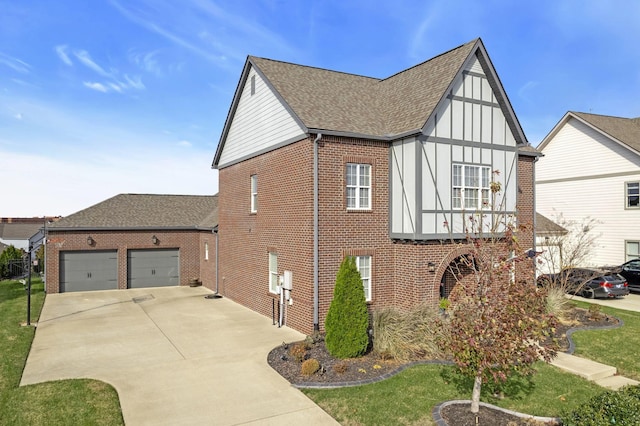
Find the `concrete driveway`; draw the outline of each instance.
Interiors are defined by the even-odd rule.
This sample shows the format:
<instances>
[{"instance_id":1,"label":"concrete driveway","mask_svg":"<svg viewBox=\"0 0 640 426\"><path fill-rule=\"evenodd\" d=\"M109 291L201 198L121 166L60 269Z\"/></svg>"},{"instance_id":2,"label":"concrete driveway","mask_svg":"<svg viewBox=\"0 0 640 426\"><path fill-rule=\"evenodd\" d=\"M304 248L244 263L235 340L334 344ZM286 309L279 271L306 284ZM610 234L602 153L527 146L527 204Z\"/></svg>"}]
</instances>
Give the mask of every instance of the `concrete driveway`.
<instances>
[{"instance_id":1,"label":"concrete driveway","mask_svg":"<svg viewBox=\"0 0 640 426\"><path fill-rule=\"evenodd\" d=\"M125 422L129 425L258 425L284 425L295 424L334 425L338 423L270 368L266 360L268 352L279 344L303 339L303 335L289 328L272 326L271 320L226 299L204 299L211 291L201 287L174 287L127 290L115 290L47 295L36 333L23 375L21 385L68 378L92 378L111 383L118 392Z\"/></svg>"},{"instance_id":2,"label":"concrete driveway","mask_svg":"<svg viewBox=\"0 0 640 426\"><path fill-rule=\"evenodd\" d=\"M625 310L640 312L640 294L632 293L624 297L613 299L586 299L579 296L571 296L573 299L602 305Z\"/></svg>"}]
</instances>

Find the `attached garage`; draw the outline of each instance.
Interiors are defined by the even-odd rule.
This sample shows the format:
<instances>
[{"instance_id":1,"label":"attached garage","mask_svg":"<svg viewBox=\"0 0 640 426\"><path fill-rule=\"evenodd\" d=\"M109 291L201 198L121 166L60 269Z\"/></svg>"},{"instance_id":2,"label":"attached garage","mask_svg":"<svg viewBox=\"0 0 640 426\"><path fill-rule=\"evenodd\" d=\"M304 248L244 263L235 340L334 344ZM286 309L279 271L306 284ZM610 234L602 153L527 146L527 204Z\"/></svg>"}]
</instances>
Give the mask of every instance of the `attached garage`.
<instances>
[{"instance_id":1,"label":"attached garage","mask_svg":"<svg viewBox=\"0 0 640 426\"><path fill-rule=\"evenodd\" d=\"M127 288L140 288L170 286L178 286L180 283L180 274L179 249L144 249L142 250L128 250L127 258L128 268Z\"/></svg>"},{"instance_id":2,"label":"attached garage","mask_svg":"<svg viewBox=\"0 0 640 426\"><path fill-rule=\"evenodd\" d=\"M118 272L117 251L113 250L106 250L104 251L64 251L60 252L60 292L68 292L118 289Z\"/></svg>"}]
</instances>

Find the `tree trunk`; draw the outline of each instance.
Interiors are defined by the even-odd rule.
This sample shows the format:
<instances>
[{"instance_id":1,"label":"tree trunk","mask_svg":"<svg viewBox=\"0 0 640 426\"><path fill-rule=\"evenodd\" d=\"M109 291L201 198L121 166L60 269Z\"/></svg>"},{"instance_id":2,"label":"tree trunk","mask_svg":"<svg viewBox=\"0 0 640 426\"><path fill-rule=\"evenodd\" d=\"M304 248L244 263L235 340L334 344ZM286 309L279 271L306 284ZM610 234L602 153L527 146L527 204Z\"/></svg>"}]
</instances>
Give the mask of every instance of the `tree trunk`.
<instances>
[{"instance_id":1,"label":"tree trunk","mask_svg":"<svg viewBox=\"0 0 640 426\"><path fill-rule=\"evenodd\" d=\"M480 396L482 384L482 379L481 375L477 375L474 381L474 385L472 393L471 406L471 412L477 415L479 411L479 406Z\"/></svg>"}]
</instances>

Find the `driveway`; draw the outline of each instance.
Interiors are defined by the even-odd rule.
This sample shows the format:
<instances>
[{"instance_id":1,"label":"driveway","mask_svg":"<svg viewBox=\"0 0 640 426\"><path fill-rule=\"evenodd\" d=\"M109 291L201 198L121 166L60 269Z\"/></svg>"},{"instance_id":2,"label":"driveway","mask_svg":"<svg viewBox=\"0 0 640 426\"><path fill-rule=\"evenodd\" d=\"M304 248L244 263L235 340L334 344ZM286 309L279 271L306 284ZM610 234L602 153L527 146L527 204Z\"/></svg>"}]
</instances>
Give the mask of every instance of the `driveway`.
<instances>
[{"instance_id":1,"label":"driveway","mask_svg":"<svg viewBox=\"0 0 640 426\"><path fill-rule=\"evenodd\" d=\"M210 291L200 286L85 292L47 295L31 350L23 374L21 385L71 378L92 378L111 383L118 392L125 422L129 425L280 425L295 424L334 425L338 423L268 366L266 359L268 352L279 344L303 339L303 335L289 328L273 326L271 320L226 299L205 299Z\"/></svg>"},{"instance_id":2,"label":"driveway","mask_svg":"<svg viewBox=\"0 0 640 426\"><path fill-rule=\"evenodd\" d=\"M632 293L624 297L613 299L589 299L583 298L579 296L572 296L573 299L602 305L625 310L640 312L640 294Z\"/></svg>"}]
</instances>

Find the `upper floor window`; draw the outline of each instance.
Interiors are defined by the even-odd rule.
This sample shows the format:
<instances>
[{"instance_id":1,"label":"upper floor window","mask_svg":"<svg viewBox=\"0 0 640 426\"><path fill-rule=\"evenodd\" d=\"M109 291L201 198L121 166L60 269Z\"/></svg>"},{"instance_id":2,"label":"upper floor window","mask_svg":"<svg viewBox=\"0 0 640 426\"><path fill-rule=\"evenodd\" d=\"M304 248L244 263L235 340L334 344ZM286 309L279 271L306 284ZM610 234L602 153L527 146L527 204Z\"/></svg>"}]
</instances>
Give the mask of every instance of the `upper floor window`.
<instances>
[{"instance_id":1,"label":"upper floor window","mask_svg":"<svg viewBox=\"0 0 640 426\"><path fill-rule=\"evenodd\" d=\"M452 179L452 198L453 208L457 209L476 210L489 207L490 179L490 167L458 164L453 164Z\"/></svg>"},{"instance_id":2,"label":"upper floor window","mask_svg":"<svg viewBox=\"0 0 640 426\"><path fill-rule=\"evenodd\" d=\"M257 184L257 175L251 175L250 179L251 183L251 213L256 213L258 208L257 197L258 193L256 192L258 191Z\"/></svg>"},{"instance_id":3,"label":"upper floor window","mask_svg":"<svg viewBox=\"0 0 640 426\"><path fill-rule=\"evenodd\" d=\"M626 182L626 208L640 208L640 182Z\"/></svg>"},{"instance_id":4,"label":"upper floor window","mask_svg":"<svg viewBox=\"0 0 640 426\"><path fill-rule=\"evenodd\" d=\"M347 209L371 209L371 166L367 164L361 164L347 163L346 168L346 195Z\"/></svg>"},{"instance_id":5,"label":"upper floor window","mask_svg":"<svg viewBox=\"0 0 640 426\"><path fill-rule=\"evenodd\" d=\"M371 256L367 255L368 256L356 256L355 260L357 268L360 273L364 289L365 298L368 302L372 300L371 270Z\"/></svg>"}]
</instances>

